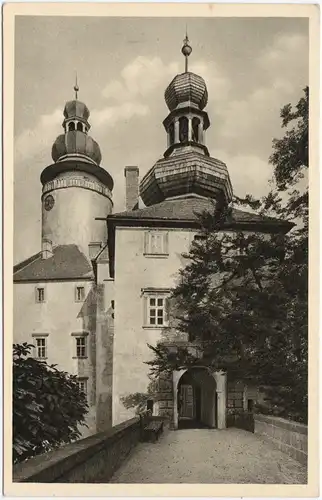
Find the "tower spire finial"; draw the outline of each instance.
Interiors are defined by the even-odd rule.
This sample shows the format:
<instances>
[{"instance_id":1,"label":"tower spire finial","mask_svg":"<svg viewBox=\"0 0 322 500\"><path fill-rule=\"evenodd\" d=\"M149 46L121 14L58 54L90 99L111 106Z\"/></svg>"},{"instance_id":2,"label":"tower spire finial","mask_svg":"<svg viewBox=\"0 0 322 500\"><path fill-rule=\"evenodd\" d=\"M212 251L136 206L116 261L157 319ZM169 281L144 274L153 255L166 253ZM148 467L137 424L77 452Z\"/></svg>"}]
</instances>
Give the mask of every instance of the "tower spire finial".
<instances>
[{"instance_id":1,"label":"tower spire finial","mask_svg":"<svg viewBox=\"0 0 322 500\"><path fill-rule=\"evenodd\" d=\"M75 80L74 90L75 92L75 98L77 101L78 97L78 94L79 88L77 80L77 73L76 71Z\"/></svg>"},{"instance_id":2,"label":"tower spire finial","mask_svg":"<svg viewBox=\"0 0 322 500\"><path fill-rule=\"evenodd\" d=\"M187 29L187 23L186 26L186 34L185 38L183 42L182 53L185 57L185 72L188 72L188 58L192 51L192 47L190 46L189 41Z\"/></svg>"}]
</instances>

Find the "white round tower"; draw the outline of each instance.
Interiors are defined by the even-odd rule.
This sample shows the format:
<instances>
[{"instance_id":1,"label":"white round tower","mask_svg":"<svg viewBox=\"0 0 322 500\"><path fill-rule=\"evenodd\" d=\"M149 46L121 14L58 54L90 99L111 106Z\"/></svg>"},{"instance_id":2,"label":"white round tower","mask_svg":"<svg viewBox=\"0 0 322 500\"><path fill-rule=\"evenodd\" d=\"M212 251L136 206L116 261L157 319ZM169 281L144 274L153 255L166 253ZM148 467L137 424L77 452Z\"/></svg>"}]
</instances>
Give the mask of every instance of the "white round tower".
<instances>
[{"instance_id":1,"label":"white round tower","mask_svg":"<svg viewBox=\"0 0 322 500\"><path fill-rule=\"evenodd\" d=\"M52 157L55 162L44 169L41 175L42 188L42 241L51 241L53 246L71 244L76 244L85 255L92 257L93 253L89 249L98 248L107 241L106 226L104 221L96 219L105 217L112 212L112 198L113 180L109 173L100 166L101 154L99 146L88 134L90 127L88 120L90 113L86 105L77 99L78 86L74 86L75 94L75 99L66 103L64 110L64 120L62 125L64 129L64 134L58 136L52 147Z\"/></svg>"}]
</instances>

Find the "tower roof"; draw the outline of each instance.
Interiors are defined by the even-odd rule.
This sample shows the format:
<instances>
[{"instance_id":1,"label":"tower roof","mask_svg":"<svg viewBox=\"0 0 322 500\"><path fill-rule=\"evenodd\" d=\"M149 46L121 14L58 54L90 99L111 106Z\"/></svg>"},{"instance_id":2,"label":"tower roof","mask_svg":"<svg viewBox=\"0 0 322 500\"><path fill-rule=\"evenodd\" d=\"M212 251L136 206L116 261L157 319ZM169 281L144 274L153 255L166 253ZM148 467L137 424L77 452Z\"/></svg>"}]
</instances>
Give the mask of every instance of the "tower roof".
<instances>
[{"instance_id":1,"label":"tower roof","mask_svg":"<svg viewBox=\"0 0 322 500\"><path fill-rule=\"evenodd\" d=\"M82 102L76 99L70 101L68 101L65 106L63 114L64 114L65 119L74 118L78 118L87 121L90 115L90 112L87 106Z\"/></svg>"},{"instance_id":2,"label":"tower roof","mask_svg":"<svg viewBox=\"0 0 322 500\"><path fill-rule=\"evenodd\" d=\"M208 101L208 93L205 81L201 76L191 72L184 72L184 73L176 75L167 88L165 92L165 101L170 111L172 111L180 106L186 105L187 103L191 106L199 108L200 110L204 109Z\"/></svg>"}]
</instances>

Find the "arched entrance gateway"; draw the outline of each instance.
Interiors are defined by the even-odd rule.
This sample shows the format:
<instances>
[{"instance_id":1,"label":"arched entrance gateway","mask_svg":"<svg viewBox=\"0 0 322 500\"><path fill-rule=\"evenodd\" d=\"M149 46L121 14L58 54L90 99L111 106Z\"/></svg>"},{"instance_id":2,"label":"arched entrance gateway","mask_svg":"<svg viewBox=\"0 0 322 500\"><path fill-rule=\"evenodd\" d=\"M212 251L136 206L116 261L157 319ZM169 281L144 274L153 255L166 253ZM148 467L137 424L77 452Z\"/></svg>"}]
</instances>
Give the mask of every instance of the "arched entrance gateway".
<instances>
[{"instance_id":1,"label":"arched entrance gateway","mask_svg":"<svg viewBox=\"0 0 322 500\"><path fill-rule=\"evenodd\" d=\"M193 367L173 372L173 387L174 401L173 424L174 429L192 427L205 427L222 429L226 427L226 392L227 380L226 373L217 371L215 372L206 367Z\"/></svg>"}]
</instances>

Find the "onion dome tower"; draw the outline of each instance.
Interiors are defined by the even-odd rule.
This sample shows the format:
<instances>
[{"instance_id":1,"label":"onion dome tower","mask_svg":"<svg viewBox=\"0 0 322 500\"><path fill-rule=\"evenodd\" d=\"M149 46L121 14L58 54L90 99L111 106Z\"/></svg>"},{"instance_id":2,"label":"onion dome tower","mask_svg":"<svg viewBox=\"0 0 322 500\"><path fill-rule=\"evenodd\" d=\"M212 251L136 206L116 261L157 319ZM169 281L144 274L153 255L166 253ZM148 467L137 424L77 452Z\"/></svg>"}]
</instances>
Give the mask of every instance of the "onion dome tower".
<instances>
[{"instance_id":1,"label":"onion dome tower","mask_svg":"<svg viewBox=\"0 0 322 500\"><path fill-rule=\"evenodd\" d=\"M163 157L148 172L143 178L140 184L140 195L145 205L151 205L161 202L166 199L184 196L198 195L228 202L232 200L232 188L227 167L222 161L210 157L208 150L205 144L205 132L210 126L208 114L204 109L208 101L208 93L206 84L202 77L188 70L188 59L192 51L187 34L182 46L182 52L185 58L185 72L174 77L165 91L165 101L170 112L163 123L167 136L167 148Z\"/></svg>"},{"instance_id":2,"label":"onion dome tower","mask_svg":"<svg viewBox=\"0 0 322 500\"><path fill-rule=\"evenodd\" d=\"M100 166L101 160L101 153L99 145L87 134L91 127L88 121L90 114L89 110L85 104L78 100L78 89L77 80L74 87L75 99L67 102L64 109L63 134L58 136L52 147L52 157L54 163L45 168L41 174L42 192L42 241L49 241L53 246L69 244L77 244L84 254L90 256L89 245L92 249L94 244L99 248L106 240L106 224L96 219L105 217L112 212L112 198L113 180L110 174Z\"/></svg>"}]
</instances>

